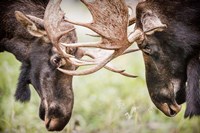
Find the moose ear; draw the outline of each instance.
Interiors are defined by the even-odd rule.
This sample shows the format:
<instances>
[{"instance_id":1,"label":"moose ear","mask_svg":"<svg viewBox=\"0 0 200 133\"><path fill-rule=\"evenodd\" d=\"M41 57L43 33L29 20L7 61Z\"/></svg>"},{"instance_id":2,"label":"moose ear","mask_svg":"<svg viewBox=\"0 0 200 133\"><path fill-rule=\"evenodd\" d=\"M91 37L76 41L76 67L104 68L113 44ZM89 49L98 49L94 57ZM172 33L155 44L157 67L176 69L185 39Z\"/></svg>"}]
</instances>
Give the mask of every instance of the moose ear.
<instances>
[{"instance_id":1,"label":"moose ear","mask_svg":"<svg viewBox=\"0 0 200 133\"><path fill-rule=\"evenodd\" d=\"M166 24L163 24L156 14L154 14L151 10L147 10L149 11L144 12L141 17L141 21L144 33L147 35L151 35L157 31L162 31L167 27Z\"/></svg>"},{"instance_id":2,"label":"moose ear","mask_svg":"<svg viewBox=\"0 0 200 133\"><path fill-rule=\"evenodd\" d=\"M30 34L36 37L43 37L47 36L47 34L45 30L39 29L33 21L32 21L25 15L21 12L19 11L15 11L15 16L17 20L18 21L25 27Z\"/></svg>"}]
</instances>

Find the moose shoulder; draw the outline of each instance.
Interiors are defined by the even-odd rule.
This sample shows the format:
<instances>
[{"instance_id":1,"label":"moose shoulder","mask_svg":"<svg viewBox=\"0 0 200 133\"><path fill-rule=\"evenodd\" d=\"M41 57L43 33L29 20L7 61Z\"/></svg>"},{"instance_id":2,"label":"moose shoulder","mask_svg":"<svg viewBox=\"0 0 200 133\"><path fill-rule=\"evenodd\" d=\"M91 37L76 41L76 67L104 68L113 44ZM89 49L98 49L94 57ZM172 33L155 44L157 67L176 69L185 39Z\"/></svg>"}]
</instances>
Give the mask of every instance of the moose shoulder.
<instances>
[{"instance_id":1,"label":"moose shoulder","mask_svg":"<svg viewBox=\"0 0 200 133\"><path fill-rule=\"evenodd\" d=\"M162 112L168 116L174 116L179 112L181 108L180 104L186 101L187 105L185 117L191 117L194 115L200 115L200 95L199 80L200 78L199 73L200 65L199 67L200 33L200 0L147 0L141 2L137 5L136 14L137 17L136 22L136 27L140 29L144 32L144 41L138 44L139 48L143 51L143 55L146 69L146 77L147 85L149 92L151 98L154 103ZM162 32L154 31L154 27L159 27L160 25L162 29Z\"/></svg>"},{"instance_id":2,"label":"moose shoulder","mask_svg":"<svg viewBox=\"0 0 200 133\"><path fill-rule=\"evenodd\" d=\"M15 95L16 100L23 102L30 100L30 93L29 84L32 84L37 92L41 99L41 102L39 110L39 115L41 119L45 121L46 128L51 131L58 131L63 129L68 122L71 116L73 104L72 76L64 74L56 69L57 67L62 65L62 67L70 70L74 70L75 66L68 63L64 61L58 52L58 50L54 47L44 26L40 21L43 19L46 7L49 1L47 0L0 0L0 20L0 51L7 51L12 53L22 63L21 72L19 78L17 89ZM62 36L60 40L67 43L72 43L76 42L76 35L74 31L70 31L64 36ZM66 31L70 29L73 29L73 25L64 22L64 25L57 28L61 28ZM69 49L65 48L67 52L75 56L76 49L74 48ZM41 18L38 22L29 18L26 14ZM60 8L58 5L58 9Z\"/></svg>"}]
</instances>

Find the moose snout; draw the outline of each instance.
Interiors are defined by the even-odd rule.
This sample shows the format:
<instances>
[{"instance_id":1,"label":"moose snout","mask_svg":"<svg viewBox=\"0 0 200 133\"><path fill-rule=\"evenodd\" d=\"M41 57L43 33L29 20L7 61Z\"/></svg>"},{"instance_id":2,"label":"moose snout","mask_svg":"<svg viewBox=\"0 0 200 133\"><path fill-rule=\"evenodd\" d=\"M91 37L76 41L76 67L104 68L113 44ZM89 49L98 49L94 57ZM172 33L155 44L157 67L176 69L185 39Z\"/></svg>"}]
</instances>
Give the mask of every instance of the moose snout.
<instances>
[{"instance_id":1,"label":"moose snout","mask_svg":"<svg viewBox=\"0 0 200 133\"><path fill-rule=\"evenodd\" d=\"M70 119L70 117L56 118L51 117L51 118L46 117L45 120L45 125L48 131L61 131L69 121Z\"/></svg>"},{"instance_id":2,"label":"moose snout","mask_svg":"<svg viewBox=\"0 0 200 133\"><path fill-rule=\"evenodd\" d=\"M181 109L181 105L178 105L176 102L172 104L166 103L161 104L160 107L158 107L164 114L170 117L172 117L176 115Z\"/></svg>"},{"instance_id":3,"label":"moose snout","mask_svg":"<svg viewBox=\"0 0 200 133\"><path fill-rule=\"evenodd\" d=\"M66 110L65 106L58 105L54 103L55 104L50 104L50 106L41 106L45 104L41 104L40 109L40 113L39 111L40 117L43 121L44 120L45 125L48 131L61 131L66 125L69 121L71 117L71 112L66 111Z\"/></svg>"}]
</instances>

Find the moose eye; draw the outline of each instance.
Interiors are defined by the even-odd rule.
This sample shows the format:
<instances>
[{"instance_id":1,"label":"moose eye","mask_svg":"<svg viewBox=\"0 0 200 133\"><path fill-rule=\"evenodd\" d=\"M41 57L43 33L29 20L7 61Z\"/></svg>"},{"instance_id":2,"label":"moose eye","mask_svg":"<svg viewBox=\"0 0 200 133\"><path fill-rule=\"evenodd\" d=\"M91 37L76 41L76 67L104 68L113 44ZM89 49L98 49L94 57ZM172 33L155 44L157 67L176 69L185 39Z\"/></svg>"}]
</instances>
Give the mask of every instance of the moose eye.
<instances>
[{"instance_id":1,"label":"moose eye","mask_svg":"<svg viewBox=\"0 0 200 133\"><path fill-rule=\"evenodd\" d=\"M61 58L57 57L56 57L52 59L52 62L55 64L59 64L59 63L61 60Z\"/></svg>"},{"instance_id":2,"label":"moose eye","mask_svg":"<svg viewBox=\"0 0 200 133\"><path fill-rule=\"evenodd\" d=\"M145 45L142 49L143 52L147 54L151 54L152 53L152 49L151 49L150 45L146 44L148 45Z\"/></svg>"},{"instance_id":3,"label":"moose eye","mask_svg":"<svg viewBox=\"0 0 200 133\"><path fill-rule=\"evenodd\" d=\"M50 62L51 60L51 64L56 65L54 66L59 67L63 65L64 65L64 64L61 57L57 55L53 55L55 56L52 56Z\"/></svg>"}]
</instances>

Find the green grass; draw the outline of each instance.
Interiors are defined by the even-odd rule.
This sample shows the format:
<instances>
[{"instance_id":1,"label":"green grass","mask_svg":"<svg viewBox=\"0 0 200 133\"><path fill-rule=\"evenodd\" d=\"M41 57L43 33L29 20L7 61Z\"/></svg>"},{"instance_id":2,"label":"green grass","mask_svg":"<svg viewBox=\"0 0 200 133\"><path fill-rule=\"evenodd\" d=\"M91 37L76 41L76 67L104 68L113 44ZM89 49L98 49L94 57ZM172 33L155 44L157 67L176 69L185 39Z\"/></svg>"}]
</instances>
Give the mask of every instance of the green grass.
<instances>
[{"instance_id":1,"label":"green grass","mask_svg":"<svg viewBox=\"0 0 200 133\"><path fill-rule=\"evenodd\" d=\"M74 77L73 83L75 96L75 100L73 114L70 122L62 132L65 133L71 133L75 127L77 131L88 133L162 133L195 133L200 132L200 118L184 119L183 117L185 106L183 106L182 110L176 117L172 118L166 117L162 112L158 111L151 101L148 94L144 78L144 67L141 55L133 53L123 58L115 59L114 64L123 68L126 68L128 72L133 73L139 76L138 78L134 79L121 76L121 75L112 73L106 70L102 70L94 74L80 77ZM34 89L32 87L32 97L30 102L25 104L15 102L13 97L17 83L18 73L19 75L20 64L12 55L5 52L0 54L0 132L11 133L28 133L47 132L44 123L39 119L38 112L39 104L40 100ZM78 121L79 126L75 125Z\"/></svg>"}]
</instances>

